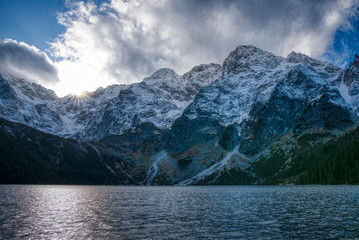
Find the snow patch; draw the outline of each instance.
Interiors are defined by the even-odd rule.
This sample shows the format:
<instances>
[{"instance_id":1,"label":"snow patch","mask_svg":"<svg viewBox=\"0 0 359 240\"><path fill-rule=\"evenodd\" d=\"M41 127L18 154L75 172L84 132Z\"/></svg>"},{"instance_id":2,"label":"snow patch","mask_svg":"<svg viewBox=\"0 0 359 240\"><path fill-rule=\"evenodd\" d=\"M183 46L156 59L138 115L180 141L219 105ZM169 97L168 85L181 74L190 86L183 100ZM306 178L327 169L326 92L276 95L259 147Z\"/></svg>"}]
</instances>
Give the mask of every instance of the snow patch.
<instances>
[{"instance_id":1,"label":"snow patch","mask_svg":"<svg viewBox=\"0 0 359 240\"><path fill-rule=\"evenodd\" d=\"M339 88L338 89L341 95L344 99L345 101L351 105L352 104L350 95L349 95L347 86L345 85L343 81L340 84Z\"/></svg>"},{"instance_id":2,"label":"snow patch","mask_svg":"<svg viewBox=\"0 0 359 240\"><path fill-rule=\"evenodd\" d=\"M158 163L163 160L166 161L168 158L169 157L166 151L163 150L151 158L151 159L153 162L147 172L147 175L142 184L151 185L157 174L158 170Z\"/></svg>"},{"instance_id":3,"label":"snow patch","mask_svg":"<svg viewBox=\"0 0 359 240\"><path fill-rule=\"evenodd\" d=\"M218 171L223 171L225 167L229 162L231 158L234 154L238 154L239 145L237 145L232 151L228 152L224 158L219 162L206 169L194 176L188 179L177 184L175 185L180 186L185 186L189 185L194 184L202 180Z\"/></svg>"},{"instance_id":4,"label":"snow patch","mask_svg":"<svg viewBox=\"0 0 359 240\"><path fill-rule=\"evenodd\" d=\"M109 166L105 163L106 168L110 171L111 171L111 173L115 174L115 171Z\"/></svg>"}]
</instances>

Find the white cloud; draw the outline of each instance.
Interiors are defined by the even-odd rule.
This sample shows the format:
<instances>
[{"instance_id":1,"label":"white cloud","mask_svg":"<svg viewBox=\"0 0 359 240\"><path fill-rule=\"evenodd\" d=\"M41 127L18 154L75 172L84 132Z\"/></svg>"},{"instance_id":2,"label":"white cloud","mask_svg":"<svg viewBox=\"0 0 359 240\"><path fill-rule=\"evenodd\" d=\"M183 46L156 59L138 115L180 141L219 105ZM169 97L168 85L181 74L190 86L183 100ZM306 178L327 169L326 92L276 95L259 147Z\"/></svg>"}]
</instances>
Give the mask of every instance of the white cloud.
<instances>
[{"instance_id":1,"label":"white cloud","mask_svg":"<svg viewBox=\"0 0 359 240\"><path fill-rule=\"evenodd\" d=\"M51 54L58 59L56 63L61 81L56 90L62 95L67 91L92 90L99 86L105 86L112 83L128 83L139 81L161 67L169 67L174 69L179 73L183 73L198 64L213 62L221 63L224 59L237 45L250 44L269 51L279 55L285 56L292 51L302 52L313 57L321 57L333 42L334 35L338 28L347 24L348 17L353 13L357 2L349 0L327 1L318 1L306 0L302 1L272 0L236 1L222 0L193 1L189 0L173 1L162 0L150 1L135 0L131 1L112 0L98 6L91 2L80 2L70 3L70 11L58 15L59 22L66 27L66 32L51 43Z\"/></svg>"},{"instance_id":2,"label":"white cloud","mask_svg":"<svg viewBox=\"0 0 359 240\"><path fill-rule=\"evenodd\" d=\"M46 54L35 47L22 42L18 42L9 38L4 40L0 41L0 73L13 75L20 78L24 78L30 81L36 82L46 86L50 85L59 81L57 74L57 70L53 63Z\"/></svg>"}]
</instances>

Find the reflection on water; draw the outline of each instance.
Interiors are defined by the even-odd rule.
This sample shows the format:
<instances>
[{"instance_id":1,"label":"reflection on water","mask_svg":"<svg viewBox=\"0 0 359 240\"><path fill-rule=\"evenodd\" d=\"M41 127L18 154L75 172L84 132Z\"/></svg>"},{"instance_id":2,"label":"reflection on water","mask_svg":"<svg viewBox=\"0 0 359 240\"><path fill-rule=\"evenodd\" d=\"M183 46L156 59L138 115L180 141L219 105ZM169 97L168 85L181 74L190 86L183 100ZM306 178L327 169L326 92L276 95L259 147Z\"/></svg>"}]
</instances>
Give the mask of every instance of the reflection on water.
<instances>
[{"instance_id":1,"label":"reflection on water","mask_svg":"<svg viewBox=\"0 0 359 240\"><path fill-rule=\"evenodd\" d=\"M0 238L53 239L119 239L172 239L176 238L195 239L235 239L242 238L246 239L333 238L359 238L359 186L293 186L289 187L267 186L199 187L134 187L102 186L11 186L2 185L0 189Z\"/></svg>"}]
</instances>

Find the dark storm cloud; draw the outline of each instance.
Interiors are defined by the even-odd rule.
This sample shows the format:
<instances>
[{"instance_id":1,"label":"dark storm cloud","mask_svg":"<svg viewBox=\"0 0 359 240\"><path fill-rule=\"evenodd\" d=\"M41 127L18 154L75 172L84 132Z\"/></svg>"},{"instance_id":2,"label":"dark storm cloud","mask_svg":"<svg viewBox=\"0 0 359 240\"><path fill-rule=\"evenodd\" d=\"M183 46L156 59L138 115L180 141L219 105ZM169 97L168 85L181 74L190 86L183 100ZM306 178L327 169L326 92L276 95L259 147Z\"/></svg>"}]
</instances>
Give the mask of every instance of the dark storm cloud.
<instances>
[{"instance_id":1,"label":"dark storm cloud","mask_svg":"<svg viewBox=\"0 0 359 240\"><path fill-rule=\"evenodd\" d=\"M17 77L24 78L28 80L36 82L41 84L54 83L59 81L57 74L57 71L53 64L46 54L38 49L25 43L19 42L10 39L6 39L0 42L0 72L3 73L10 74Z\"/></svg>"}]
</instances>

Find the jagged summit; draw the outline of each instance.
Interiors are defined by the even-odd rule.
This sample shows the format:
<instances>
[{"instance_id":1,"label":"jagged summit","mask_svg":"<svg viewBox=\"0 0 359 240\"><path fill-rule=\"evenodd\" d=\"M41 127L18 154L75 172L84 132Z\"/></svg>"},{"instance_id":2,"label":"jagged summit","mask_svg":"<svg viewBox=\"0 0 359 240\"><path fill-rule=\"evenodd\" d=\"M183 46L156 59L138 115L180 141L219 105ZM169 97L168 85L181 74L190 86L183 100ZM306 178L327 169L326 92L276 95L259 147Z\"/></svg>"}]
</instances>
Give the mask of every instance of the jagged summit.
<instances>
[{"instance_id":1,"label":"jagged summit","mask_svg":"<svg viewBox=\"0 0 359 240\"><path fill-rule=\"evenodd\" d=\"M201 64L192 68L189 73L196 72L202 72L210 68L214 68L212 67L219 68L220 66L220 64L212 63L208 64Z\"/></svg>"},{"instance_id":2,"label":"jagged summit","mask_svg":"<svg viewBox=\"0 0 359 240\"><path fill-rule=\"evenodd\" d=\"M315 65L315 66L328 64L329 63L325 63L310 57L309 56L305 54L299 53L293 51L287 56L286 61L292 63L299 63L306 64Z\"/></svg>"},{"instance_id":3,"label":"jagged summit","mask_svg":"<svg viewBox=\"0 0 359 240\"><path fill-rule=\"evenodd\" d=\"M289 62L295 63L299 63L305 61L313 61L314 59L304 54L295 52L296 51L292 51L287 57L286 60Z\"/></svg>"},{"instance_id":4,"label":"jagged summit","mask_svg":"<svg viewBox=\"0 0 359 240\"><path fill-rule=\"evenodd\" d=\"M17 78L7 74L3 74L5 75L2 75L0 80L5 84L5 82L15 90L16 94L21 95L25 97L27 97L34 101L39 100L37 101L48 100L54 100L58 99L57 95L56 94L53 90L49 89L46 88L41 85L36 83L30 82L22 78Z\"/></svg>"},{"instance_id":5,"label":"jagged summit","mask_svg":"<svg viewBox=\"0 0 359 240\"><path fill-rule=\"evenodd\" d=\"M292 51L287 57L285 60L290 63L298 64L302 64L307 65L320 71L323 69L328 72L330 73L336 71L340 68L331 64L331 63L326 62L315 59L305 54L299 53Z\"/></svg>"},{"instance_id":6,"label":"jagged summit","mask_svg":"<svg viewBox=\"0 0 359 240\"><path fill-rule=\"evenodd\" d=\"M154 81L165 78L167 79L171 79L171 80L179 77L179 76L173 69L167 68L162 68L153 73L151 76L144 78L143 82Z\"/></svg>"},{"instance_id":7,"label":"jagged summit","mask_svg":"<svg viewBox=\"0 0 359 240\"><path fill-rule=\"evenodd\" d=\"M350 85L354 82L358 82L359 80L359 55L355 54L354 60L350 63L348 69L346 69L344 76L344 83L349 86Z\"/></svg>"},{"instance_id":8,"label":"jagged summit","mask_svg":"<svg viewBox=\"0 0 359 240\"><path fill-rule=\"evenodd\" d=\"M257 67L265 68L267 69L271 69L279 65L283 60L283 58L275 55L271 53L250 45L240 45L233 51L229 55L223 62L223 71L225 75L227 75L233 72L234 74L237 73L235 70L255 69Z\"/></svg>"},{"instance_id":9,"label":"jagged summit","mask_svg":"<svg viewBox=\"0 0 359 240\"><path fill-rule=\"evenodd\" d=\"M359 55L356 53L355 53L353 61L350 63L349 68L349 69L352 68L359 68Z\"/></svg>"},{"instance_id":10,"label":"jagged summit","mask_svg":"<svg viewBox=\"0 0 359 240\"><path fill-rule=\"evenodd\" d=\"M345 97L350 106L354 109L358 116L359 114L359 55L355 54L355 56L353 62L351 62L349 66L345 71L342 82L339 89L344 97Z\"/></svg>"}]
</instances>

